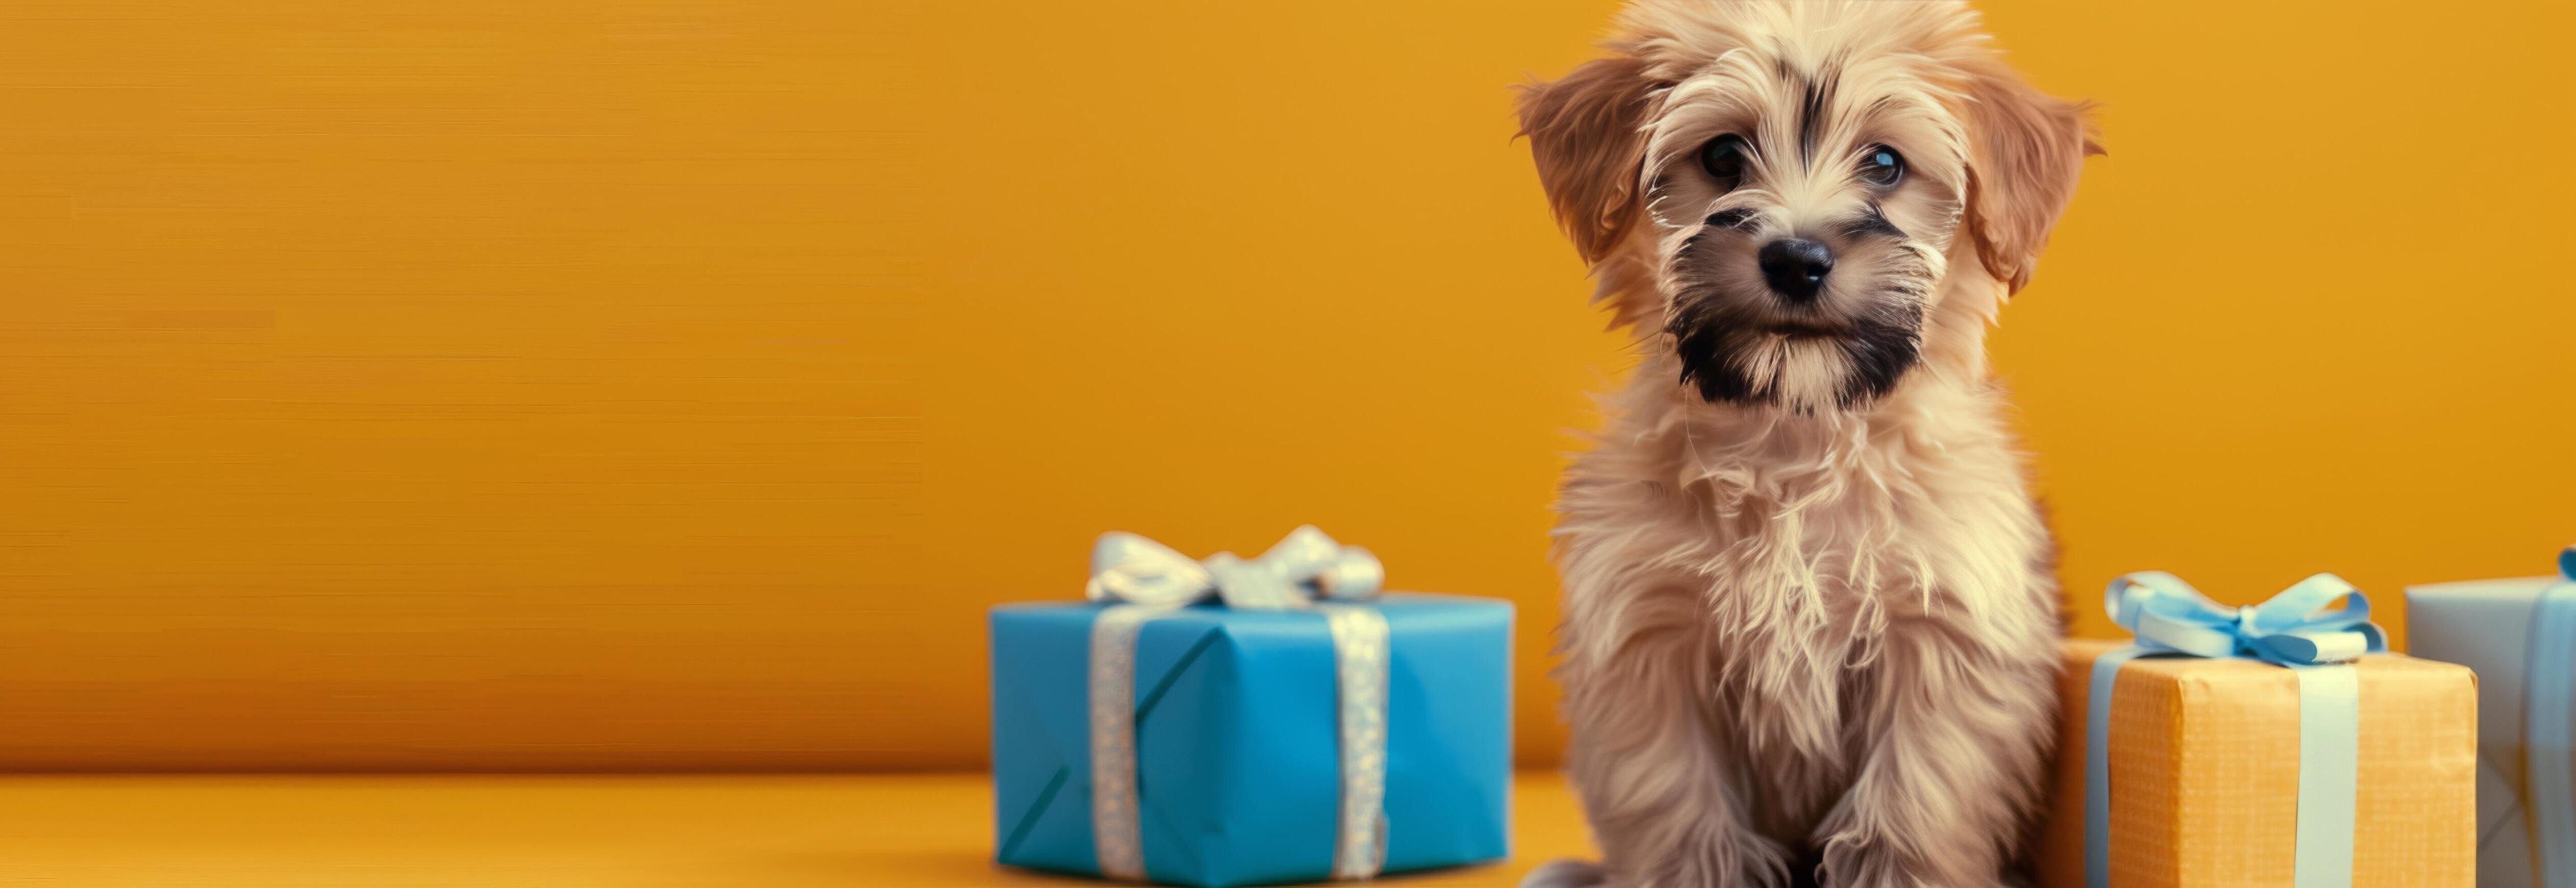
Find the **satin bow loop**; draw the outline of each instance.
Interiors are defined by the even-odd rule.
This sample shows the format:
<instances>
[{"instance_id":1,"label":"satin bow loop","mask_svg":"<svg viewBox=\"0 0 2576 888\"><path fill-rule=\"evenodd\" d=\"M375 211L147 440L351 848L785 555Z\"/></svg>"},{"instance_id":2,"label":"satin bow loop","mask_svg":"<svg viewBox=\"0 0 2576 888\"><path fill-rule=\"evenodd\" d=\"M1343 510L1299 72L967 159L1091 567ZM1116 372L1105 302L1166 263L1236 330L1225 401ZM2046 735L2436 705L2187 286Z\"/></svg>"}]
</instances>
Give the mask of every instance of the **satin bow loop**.
<instances>
[{"instance_id":1,"label":"satin bow loop","mask_svg":"<svg viewBox=\"0 0 2576 888\"><path fill-rule=\"evenodd\" d=\"M1353 601L1374 598L1383 587L1383 564L1364 548L1342 545L1312 526L1300 526L1257 558L1247 560L1224 551L1197 562L1149 538L1126 532L1103 533L1095 545L1086 596L1090 600L1173 606L1218 599L1231 608L1261 610L1303 609L1318 600Z\"/></svg>"},{"instance_id":2,"label":"satin bow loop","mask_svg":"<svg viewBox=\"0 0 2576 888\"><path fill-rule=\"evenodd\" d=\"M2367 596L2333 574L2316 574L2257 604L2237 608L2216 603L2173 574L2153 570L2115 578L2106 591L2105 607L2114 622L2133 633L2140 647L2204 657L2249 657L2284 666L2314 665L2343 662L2387 649L2383 631L2371 622Z\"/></svg>"}]
</instances>

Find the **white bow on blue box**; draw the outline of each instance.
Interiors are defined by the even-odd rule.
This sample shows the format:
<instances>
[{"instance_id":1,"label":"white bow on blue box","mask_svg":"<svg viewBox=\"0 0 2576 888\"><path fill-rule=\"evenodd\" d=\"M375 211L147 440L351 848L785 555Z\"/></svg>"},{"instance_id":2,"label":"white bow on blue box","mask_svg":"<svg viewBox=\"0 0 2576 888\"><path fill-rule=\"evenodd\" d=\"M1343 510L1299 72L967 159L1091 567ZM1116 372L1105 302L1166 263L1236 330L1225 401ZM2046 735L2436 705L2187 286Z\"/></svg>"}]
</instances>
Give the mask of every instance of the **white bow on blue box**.
<instances>
[{"instance_id":1,"label":"white bow on blue box","mask_svg":"<svg viewBox=\"0 0 2576 888\"><path fill-rule=\"evenodd\" d=\"M1510 604L1486 599L1380 592L1384 574L1376 557L1306 526L1252 560L1223 553L1195 561L1145 537L1115 532L1099 538L1083 603L1047 602L999 606L990 613L997 860L1005 864L1133 881L1214 886L1348 879L1494 859L1504 855L1509 767Z\"/></svg>"}]
</instances>

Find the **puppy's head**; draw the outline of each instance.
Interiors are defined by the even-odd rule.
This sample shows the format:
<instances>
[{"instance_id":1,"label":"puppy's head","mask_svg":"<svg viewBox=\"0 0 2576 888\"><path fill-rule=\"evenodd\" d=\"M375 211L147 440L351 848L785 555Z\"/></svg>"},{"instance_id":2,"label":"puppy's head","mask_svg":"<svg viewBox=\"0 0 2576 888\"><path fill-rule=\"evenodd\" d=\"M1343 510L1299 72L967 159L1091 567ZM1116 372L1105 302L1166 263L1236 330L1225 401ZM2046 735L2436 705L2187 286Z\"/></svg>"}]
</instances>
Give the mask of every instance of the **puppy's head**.
<instances>
[{"instance_id":1,"label":"puppy's head","mask_svg":"<svg viewBox=\"0 0 2576 888\"><path fill-rule=\"evenodd\" d=\"M1977 342L1944 343L1943 336L1977 337L1996 300L2026 283L2046 235L2071 195L2082 158L2094 149L2080 106L2036 93L1996 59L1964 3L1765 0L1645 0L1623 13L1613 56L1587 63L1559 81L1528 88L1518 108L1554 212L1626 322L1660 333L1681 366L1681 381L1704 399L1812 412L1864 407L1888 392L1931 351L1974 352ZM1934 321L1946 300L1984 300L1966 334Z\"/></svg>"}]
</instances>

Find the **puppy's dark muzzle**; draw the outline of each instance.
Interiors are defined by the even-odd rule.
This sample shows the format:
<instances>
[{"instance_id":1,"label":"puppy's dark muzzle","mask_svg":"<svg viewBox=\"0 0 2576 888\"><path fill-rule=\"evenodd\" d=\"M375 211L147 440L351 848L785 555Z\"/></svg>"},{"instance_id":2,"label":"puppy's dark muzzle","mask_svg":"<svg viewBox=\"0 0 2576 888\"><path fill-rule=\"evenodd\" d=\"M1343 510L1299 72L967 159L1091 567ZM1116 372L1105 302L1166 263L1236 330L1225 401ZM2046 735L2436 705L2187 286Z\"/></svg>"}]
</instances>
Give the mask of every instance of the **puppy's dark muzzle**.
<instances>
[{"instance_id":1,"label":"puppy's dark muzzle","mask_svg":"<svg viewBox=\"0 0 2576 888\"><path fill-rule=\"evenodd\" d=\"M1789 302L1803 304L1813 302L1835 264L1833 253L1825 244L1808 239L1789 238L1772 241L1764 245L1757 254L1758 265L1769 288Z\"/></svg>"}]
</instances>

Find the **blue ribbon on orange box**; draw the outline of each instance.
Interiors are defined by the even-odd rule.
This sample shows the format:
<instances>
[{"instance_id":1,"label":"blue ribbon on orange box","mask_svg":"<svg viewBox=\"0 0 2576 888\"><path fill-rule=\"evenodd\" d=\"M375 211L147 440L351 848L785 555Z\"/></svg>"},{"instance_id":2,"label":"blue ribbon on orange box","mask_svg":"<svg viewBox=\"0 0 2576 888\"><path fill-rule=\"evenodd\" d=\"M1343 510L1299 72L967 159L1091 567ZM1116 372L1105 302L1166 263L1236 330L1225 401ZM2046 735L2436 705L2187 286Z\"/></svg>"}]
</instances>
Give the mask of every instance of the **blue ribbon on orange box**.
<instances>
[{"instance_id":1,"label":"blue ribbon on orange box","mask_svg":"<svg viewBox=\"0 0 2576 888\"><path fill-rule=\"evenodd\" d=\"M2114 622L2136 635L2134 645L2107 653L2095 661L2090 678L2086 751L2085 863L2087 888L2109 888L2109 720L2116 675L2123 664L2138 657L2164 655L2254 659L2296 670L2300 691L2300 766L2293 884L2299 888L2351 885L2359 751L2359 679L2347 663L2361 655L2386 650L2384 633L2369 621L2368 599L2359 590L2332 574L2317 574L2254 606L2220 606L2171 573L2142 571L2117 578L2106 589L2105 607ZM2347 605L2328 607L2348 597Z\"/></svg>"}]
</instances>

